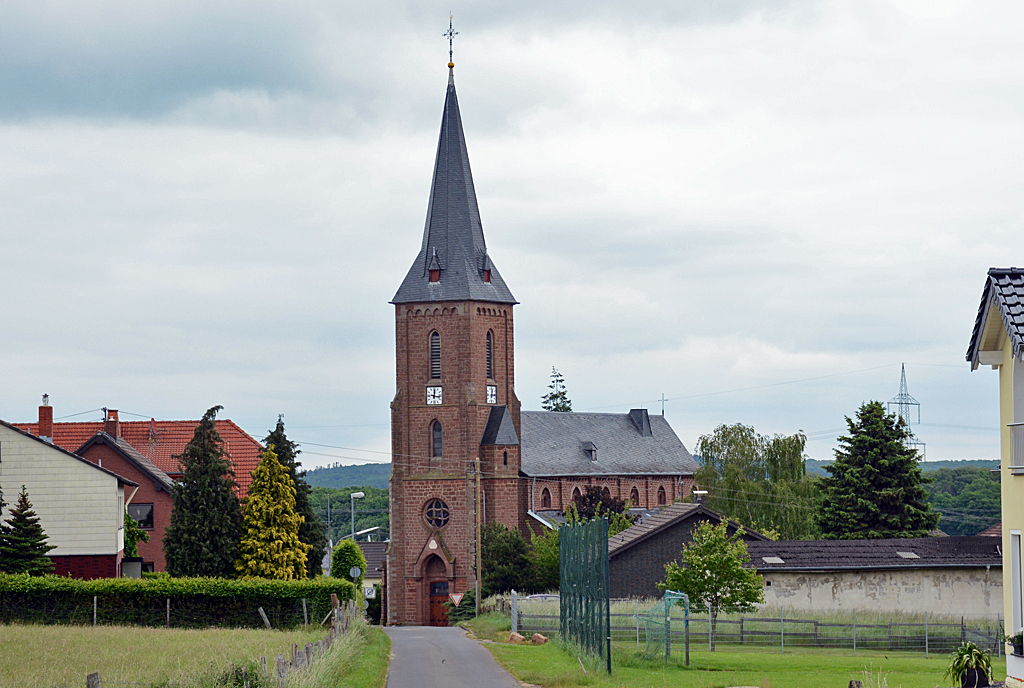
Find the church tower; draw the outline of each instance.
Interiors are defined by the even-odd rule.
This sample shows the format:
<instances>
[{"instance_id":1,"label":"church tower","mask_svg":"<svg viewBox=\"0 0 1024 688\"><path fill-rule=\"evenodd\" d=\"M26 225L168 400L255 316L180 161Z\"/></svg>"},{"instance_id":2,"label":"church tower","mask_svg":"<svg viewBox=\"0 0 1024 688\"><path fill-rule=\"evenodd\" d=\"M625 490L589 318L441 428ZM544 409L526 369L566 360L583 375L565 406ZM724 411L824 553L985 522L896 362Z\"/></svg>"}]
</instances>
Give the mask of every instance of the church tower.
<instances>
[{"instance_id":1,"label":"church tower","mask_svg":"<svg viewBox=\"0 0 1024 688\"><path fill-rule=\"evenodd\" d=\"M454 83L453 64L449 63L449 77L421 250L395 295L397 392L392 403L392 472L390 482L390 541L387 564L387 623L447 625L442 604L449 594L475 590L478 528L494 521L525 531L526 493L520 474L520 405L514 393L513 306L517 303L487 253Z\"/></svg>"}]
</instances>

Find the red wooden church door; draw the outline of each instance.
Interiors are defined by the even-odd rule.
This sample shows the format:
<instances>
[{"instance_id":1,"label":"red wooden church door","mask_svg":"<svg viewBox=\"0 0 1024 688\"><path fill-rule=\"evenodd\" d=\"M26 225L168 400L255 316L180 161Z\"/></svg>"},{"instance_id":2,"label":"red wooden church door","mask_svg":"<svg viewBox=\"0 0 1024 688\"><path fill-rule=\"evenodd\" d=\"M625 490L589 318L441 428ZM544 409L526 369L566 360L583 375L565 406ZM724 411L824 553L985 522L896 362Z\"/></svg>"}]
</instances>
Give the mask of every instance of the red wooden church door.
<instances>
[{"instance_id":1,"label":"red wooden church door","mask_svg":"<svg viewBox=\"0 0 1024 688\"><path fill-rule=\"evenodd\" d=\"M443 605L448 598L449 590L448 582L435 582L431 584L430 593L430 626L448 626L447 612Z\"/></svg>"}]
</instances>

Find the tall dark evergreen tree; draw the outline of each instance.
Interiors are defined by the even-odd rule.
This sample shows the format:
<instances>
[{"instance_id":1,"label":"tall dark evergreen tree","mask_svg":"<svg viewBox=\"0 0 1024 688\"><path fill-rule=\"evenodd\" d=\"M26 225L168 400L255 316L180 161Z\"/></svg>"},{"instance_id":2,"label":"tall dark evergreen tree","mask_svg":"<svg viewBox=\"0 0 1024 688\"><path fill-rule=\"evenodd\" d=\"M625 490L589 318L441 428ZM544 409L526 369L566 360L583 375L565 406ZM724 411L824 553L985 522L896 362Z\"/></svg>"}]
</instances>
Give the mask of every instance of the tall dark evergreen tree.
<instances>
[{"instance_id":1,"label":"tall dark evergreen tree","mask_svg":"<svg viewBox=\"0 0 1024 688\"><path fill-rule=\"evenodd\" d=\"M192 438L178 458L182 466L183 478L170 489L174 504L169 525L163 539L168 572L173 576L234 577L241 533L242 513L239 500L235 492L236 485L234 472L223 448L223 442L216 429L215 418L222 406L215 406L205 413Z\"/></svg>"},{"instance_id":2,"label":"tall dark evergreen tree","mask_svg":"<svg viewBox=\"0 0 1024 688\"><path fill-rule=\"evenodd\" d=\"M25 486L23 485L16 505L11 509L4 525L3 539L0 543L0 570L7 573L25 573L35 576L44 575L53 571L53 562L45 555L56 546L47 544L47 537L40 523L40 519L33 510Z\"/></svg>"},{"instance_id":3,"label":"tall dark evergreen tree","mask_svg":"<svg viewBox=\"0 0 1024 688\"><path fill-rule=\"evenodd\" d=\"M923 477L916 451L904 443L910 432L896 415L887 413L881 402L872 401L861 405L855 422L847 417L849 435L839 438L840 448L835 451L836 460L826 468L831 477L822 479L822 505L819 514L819 523L824 537L831 539L923 538L938 524L939 514L931 512L923 484L928 480Z\"/></svg>"},{"instance_id":4,"label":"tall dark evergreen tree","mask_svg":"<svg viewBox=\"0 0 1024 688\"><path fill-rule=\"evenodd\" d=\"M321 571L321 565L327 549L327 538L324 524L319 518L310 501L311 486L305 481L305 471L300 470L301 464L297 459L299 452L297 443L288 439L285 433L283 417L279 416L275 429L268 434L264 441L264 445L272 449L277 455L279 462L288 470L295 487L295 512L305 519L299 529L299 541L313 548L308 552L306 571L309 578L315 578Z\"/></svg>"},{"instance_id":5,"label":"tall dark evergreen tree","mask_svg":"<svg viewBox=\"0 0 1024 688\"><path fill-rule=\"evenodd\" d=\"M572 412L572 403L567 394L564 382L564 377L552 366L551 381L549 385L550 392L542 397L542 408L547 411L564 412Z\"/></svg>"}]
</instances>

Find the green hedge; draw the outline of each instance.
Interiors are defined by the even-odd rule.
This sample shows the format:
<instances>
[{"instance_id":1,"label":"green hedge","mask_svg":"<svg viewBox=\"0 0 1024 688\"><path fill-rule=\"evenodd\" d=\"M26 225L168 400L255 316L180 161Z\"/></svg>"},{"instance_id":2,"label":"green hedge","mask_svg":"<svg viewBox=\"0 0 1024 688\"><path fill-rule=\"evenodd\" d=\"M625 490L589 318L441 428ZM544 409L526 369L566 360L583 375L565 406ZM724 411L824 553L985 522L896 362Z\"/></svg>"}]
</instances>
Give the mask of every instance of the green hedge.
<instances>
[{"instance_id":1,"label":"green hedge","mask_svg":"<svg viewBox=\"0 0 1024 688\"><path fill-rule=\"evenodd\" d=\"M105 579L83 580L53 576L38 577L0 574L0 623L25 622L91 624L93 620L93 599L95 595L97 623L123 625L164 626L167 622L167 601L170 600L170 626L175 627L263 627L258 610L262 606L274 628L293 627L303 624L303 598L310 624L319 623L329 611L331 593L337 594L340 600L354 599L355 588L351 582L333 578L293 581L192 578Z\"/></svg>"}]
</instances>

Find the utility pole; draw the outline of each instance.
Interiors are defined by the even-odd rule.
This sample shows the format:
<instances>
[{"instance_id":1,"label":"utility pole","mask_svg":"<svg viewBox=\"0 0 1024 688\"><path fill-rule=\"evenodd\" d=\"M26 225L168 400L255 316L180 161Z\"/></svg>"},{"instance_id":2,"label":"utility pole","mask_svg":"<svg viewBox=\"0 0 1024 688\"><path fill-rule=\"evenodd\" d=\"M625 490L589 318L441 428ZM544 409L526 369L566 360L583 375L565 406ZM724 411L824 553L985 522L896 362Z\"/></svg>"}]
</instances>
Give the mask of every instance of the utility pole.
<instances>
[{"instance_id":1,"label":"utility pole","mask_svg":"<svg viewBox=\"0 0 1024 688\"><path fill-rule=\"evenodd\" d=\"M475 612L478 617L480 613L480 582L482 575L482 527L481 494L481 478L480 459L478 455L475 460L476 482L476 571Z\"/></svg>"}]
</instances>

